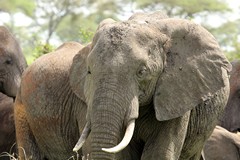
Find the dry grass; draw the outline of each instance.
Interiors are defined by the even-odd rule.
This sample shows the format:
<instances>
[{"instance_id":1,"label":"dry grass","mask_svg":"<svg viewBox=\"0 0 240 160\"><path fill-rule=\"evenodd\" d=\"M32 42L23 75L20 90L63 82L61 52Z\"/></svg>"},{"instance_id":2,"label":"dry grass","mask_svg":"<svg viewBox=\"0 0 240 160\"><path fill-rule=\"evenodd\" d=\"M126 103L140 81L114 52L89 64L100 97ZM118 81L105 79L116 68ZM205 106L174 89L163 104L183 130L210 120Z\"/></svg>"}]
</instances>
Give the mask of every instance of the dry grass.
<instances>
[{"instance_id":1,"label":"dry grass","mask_svg":"<svg viewBox=\"0 0 240 160\"><path fill-rule=\"evenodd\" d=\"M14 160L18 160L16 159L17 155L13 152L13 150L16 144L15 142L11 147L9 152L4 152L0 153L0 160L2 156L3 157L9 157L9 159Z\"/></svg>"},{"instance_id":2,"label":"dry grass","mask_svg":"<svg viewBox=\"0 0 240 160\"><path fill-rule=\"evenodd\" d=\"M18 160L18 155L17 155L11 151L14 149L12 148L16 145L14 144L11 148L9 152L8 154L8 152L4 152L0 154L0 160L2 156L3 157L9 157L10 160ZM84 157L79 157L81 156L77 153L76 157L72 156L66 160L88 160L88 156L86 157L82 156ZM25 157L24 159L28 159L26 157L25 151L22 147L21 149L23 150Z\"/></svg>"},{"instance_id":3,"label":"dry grass","mask_svg":"<svg viewBox=\"0 0 240 160\"><path fill-rule=\"evenodd\" d=\"M0 158L1 160L1 157L9 157L10 160L17 160L17 159L14 154L6 153L8 152L3 152L2 154L1 152Z\"/></svg>"}]
</instances>

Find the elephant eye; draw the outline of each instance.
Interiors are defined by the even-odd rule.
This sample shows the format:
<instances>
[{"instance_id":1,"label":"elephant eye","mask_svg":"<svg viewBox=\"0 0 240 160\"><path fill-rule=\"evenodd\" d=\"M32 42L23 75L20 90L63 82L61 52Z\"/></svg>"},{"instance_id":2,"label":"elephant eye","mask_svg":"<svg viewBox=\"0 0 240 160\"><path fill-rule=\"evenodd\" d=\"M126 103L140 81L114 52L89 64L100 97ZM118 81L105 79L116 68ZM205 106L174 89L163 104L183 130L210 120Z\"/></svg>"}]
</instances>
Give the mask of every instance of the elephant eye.
<instances>
[{"instance_id":1,"label":"elephant eye","mask_svg":"<svg viewBox=\"0 0 240 160\"><path fill-rule=\"evenodd\" d=\"M139 70L137 72L137 77L139 78L141 78L145 77L146 73L147 75L147 67L145 66L141 66Z\"/></svg>"},{"instance_id":2,"label":"elephant eye","mask_svg":"<svg viewBox=\"0 0 240 160\"><path fill-rule=\"evenodd\" d=\"M13 62L11 58L7 58L5 62L6 64L11 65Z\"/></svg>"}]
</instances>

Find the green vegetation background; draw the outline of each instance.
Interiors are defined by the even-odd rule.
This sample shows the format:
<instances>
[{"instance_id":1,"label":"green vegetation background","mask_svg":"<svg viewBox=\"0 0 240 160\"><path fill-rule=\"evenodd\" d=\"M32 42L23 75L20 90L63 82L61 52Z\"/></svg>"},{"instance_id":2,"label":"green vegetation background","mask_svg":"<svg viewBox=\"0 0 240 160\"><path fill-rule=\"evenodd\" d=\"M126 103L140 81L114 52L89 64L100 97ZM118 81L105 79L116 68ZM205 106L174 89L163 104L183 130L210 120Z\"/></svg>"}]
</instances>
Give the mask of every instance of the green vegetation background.
<instances>
[{"instance_id":1,"label":"green vegetation background","mask_svg":"<svg viewBox=\"0 0 240 160\"><path fill-rule=\"evenodd\" d=\"M151 0L153 1L145 0L120 0L116 1L112 0L105 1L85 0L6 0L0 0L0 22L9 27L18 39L29 64L31 64L36 58L53 50L58 47L61 43L68 41L77 41L83 44L90 42L100 21L106 18L112 18L116 20L125 20L132 14L136 12L145 12L161 10L171 17L176 17L189 19L195 21L200 19L199 23L208 29L216 38L229 60L240 59L240 17L238 17L233 20L228 17L233 14L233 8L229 5L228 0L173 0ZM212 18L215 21L223 21L220 25L217 26L213 25Z\"/></svg>"}]
</instances>

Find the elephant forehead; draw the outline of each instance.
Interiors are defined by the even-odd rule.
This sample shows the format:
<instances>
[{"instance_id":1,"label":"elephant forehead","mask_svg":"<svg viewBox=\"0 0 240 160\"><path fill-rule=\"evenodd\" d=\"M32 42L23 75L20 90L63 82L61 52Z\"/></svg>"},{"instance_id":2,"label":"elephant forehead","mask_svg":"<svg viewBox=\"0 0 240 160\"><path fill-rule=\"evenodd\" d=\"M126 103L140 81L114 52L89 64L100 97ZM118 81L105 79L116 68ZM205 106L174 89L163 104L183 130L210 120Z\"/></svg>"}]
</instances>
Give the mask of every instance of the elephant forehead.
<instances>
[{"instance_id":1,"label":"elephant forehead","mask_svg":"<svg viewBox=\"0 0 240 160\"><path fill-rule=\"evenodd\" d=\"M107 39L106 40L104 36L103 38L99 39L99 40L93 49L88 58L89 63L93 66L100 67L108 67L112 69L116 68L117 69L130 68L137 66L140 61L147 59L147 54L143 54L145 53L147 49L145 47L141 47L139 43L134 39L130 41L128 38L124 38L125 41L120 43L116 45L111 43L111 40Z\"/></svg>"},{"instance_id":2,"label":"elephant forehead","mask_svg":"<svg viewBox=\"0 0 240 160\"><path fill-rule=\"evenodd\" d=\"M106 68L110 68L111 70L115 67L117 69L127 69L132 68L132 70L137 69L140 64L145 62L149 59L148 57L148 53L150 49L155 47L158 43L158 34L150 27L148 25L131 23L123 22L125 23L115 23L101 29L99 29L94 38L93 43L93 48L88 58L88 63L91 66L95 66L99 68L103 67L102 69Z\"/></svg>"},{"instance_id":3,"label":"elephant forehead","mask_svg":"<svg viewBox=\"0 0 240 160\"><path fill-rule=\"evenodd\" d=\"M138 24L132 25L128 25L124 23L122 24L114 25L104 29L98 33L97 38L94 49L97 49L97 54L106 56L111 57L117 57L123 55L126 57L132 57L132 56L136 57L142 56L138 54L142 54L145 50L150 48L152 44L157 42L158 36L157 38L156 33L147 26Z\"/></svg>"},{"instance_id":4,"label":"elephant forehead","mask_svg":"<svg viewBox=\"0 0 240 160\"><path fill-rule=\"evenodd\" d=\"M156 33L148 24L136 23L130 23L124 22L117 24L112 24L114 25L110 26L104 30L102 35L108 42L111 45L123 46L129 44L133 41L137 42L143 45L150 41L148 40L151 39L155 39L156 37Z\"/></svg>"}]
</instances>

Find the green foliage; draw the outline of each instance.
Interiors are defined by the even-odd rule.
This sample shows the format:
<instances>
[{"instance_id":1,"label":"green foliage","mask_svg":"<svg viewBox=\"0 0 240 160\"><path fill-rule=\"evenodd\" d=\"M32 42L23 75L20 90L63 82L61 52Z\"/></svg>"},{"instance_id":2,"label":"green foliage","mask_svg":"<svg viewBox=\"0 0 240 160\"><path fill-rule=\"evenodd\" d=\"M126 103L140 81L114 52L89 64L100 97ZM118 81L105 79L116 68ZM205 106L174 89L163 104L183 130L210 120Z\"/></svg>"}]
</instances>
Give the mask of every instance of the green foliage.
<instances>
[{"instance_id":1,"label":"green foliage","mask_svg":"<svg viewBox=\"0 0 240 160\"><path fill-rule=\"evenodd\" d=\"M214 36L215 36L223 50L226 55L230 60L239 59L240 57L240 44L239 40L240 30L240 20L235 20L237 21L229 21L225 23L219 27L215 28L210 28L212 27L208 26L207 27Z\"/></svg>"},{"instance_id":2,"label":"green foliage","mask_svg":"<svg viewBox=\"0 0 240 160\"><path fill-rule=\"evenodd\" d=\"M91 42L92 39L94 35L94 31L93 33L92 31L81 28L80 27L79 34L80 32L79 37L81 41L81 43L85 44L89 42Z\"/></svg>"},{"instance_id":3,"label":"green foliage","mask_svg":"<svg viewBox=\"0 0 240 160\"><path fill-rule=\"evenodd\" d=\"M43 55L51 52L55 49L55 47L49 44L38 43L38 44L33 51L33 52L32 56L33 54L33 59L32 59L33 61ZM29 63L31 63L30 61Z\"/></svg>"},{"instance_id":4,"label":"green foliage","mask_svg":"<svg viewBox=\"0 0 240 160\"><path fill-rule=\"evenodd\" d=\"M33 0L26 0L28 1L24 0L0 0L0 5L1 3L0 10L1 11L11 13L22 12L26 15L30 17L32 17L35 9L36 7L35 1Z\"/></svg>"},{"instance_id":5,"label":"green foliage","mask_svg":"<svg viewBox=\"0 0 240 160\"><path fill-rule=\"evenodd\" d=\"M202 1L196 0L155 0L151 1L147 0L136 0L137 3L139 8L151 10L159 10L159 9L164 11L170 16L190 17L191 18L195 16L193 15L204 12L210 13L208 12L221 12L228 11L229 9L227 5L224 1L218 0L200 0Z\"/></svg>"},{"instance_id":6,"label":"green foliage","mask_svg":"<svg viewBox=\"0 0 240 160\"><path fill-rule=\"evenodd\" d=\"M232 50L226 53L226 55L230 61L237 59L239 59L240 61L240 43L238 42L236 42L234 50Z\"/></svg>"},{"instance_id":7,"label":"green foliage","mask_svg":"<svg viewBox=\"0 0 240 160\"><path fill-rule=\"evenodd\" d=\"M68 41L77 41L84 44L90 42L99 23L106 18L112 18L118 21L120 17L127 19L126 15L128 15L137 11L136 9L144 11L153 11L160 10L165 12L171 17L175 17L195 19L197 17L203 19L208 19L210 13L212 15L222 16L227 12L231 12L227 4L229 0L150 0L115 0L117 1L109 0L100 1L92 0L14 0L0 0L0 12L7 12L12 17L16 13L20 12L31 18L32 22L29 26L20 27L16 26L14 22L16 19L12 18L8 24L19 40L23 49L25 55L30 63L39 56L53 49L44 44L51 46L54 39L59 44ZM228 22L217 28L213 28L210 26L206 26L215 36L229 59L239 58L240 49L239 45L240 25L240 20L233 22ZM206 21L203 20L203 26ZM38 43L39 41L43 42L42 44ZM228 19L228 17L224 17L223 18Z\"/></svg>"},{"instance_id":8,"label":"green foliage","mask_svg":"<svg viewBox=\"0 0 240 160\"><path fill-rule=\"evenodd\" d=\"M59 37L61 41L65 42L66 41L78 41L81 43L85 43L90 42L97 27L97 24L93 21L95 20L90 20L90 18L82 17L84 16L74 15L70 15L72 16L67 16L60 24L56 32ZM72 25L69 25L70 24Z\"/></svg>"}]
</instances>

